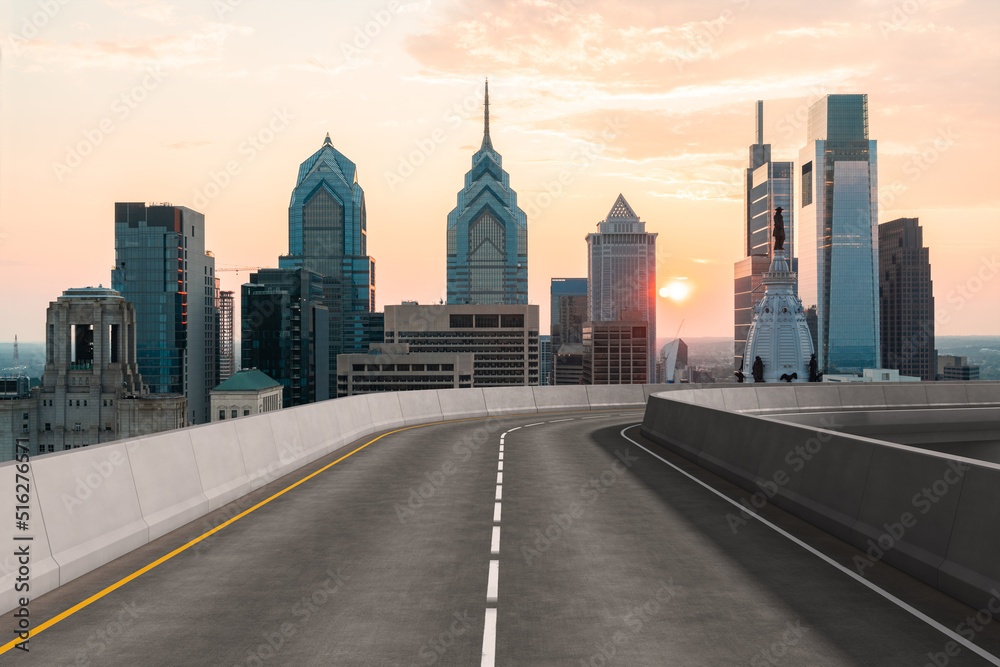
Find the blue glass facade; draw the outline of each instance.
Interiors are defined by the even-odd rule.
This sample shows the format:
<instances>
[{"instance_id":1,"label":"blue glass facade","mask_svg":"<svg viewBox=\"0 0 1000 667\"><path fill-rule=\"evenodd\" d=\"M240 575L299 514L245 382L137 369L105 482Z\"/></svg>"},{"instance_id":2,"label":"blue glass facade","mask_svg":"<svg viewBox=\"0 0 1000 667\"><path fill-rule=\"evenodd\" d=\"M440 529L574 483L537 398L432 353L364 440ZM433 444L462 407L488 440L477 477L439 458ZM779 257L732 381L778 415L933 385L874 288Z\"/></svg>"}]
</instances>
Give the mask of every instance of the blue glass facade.
<instances>
[{"instance_id":1,"label":"blue glass facade","mask_svg":"<svg viewBox=\"0 0 1000 667\"><path fill-rule=\"evenodd\" d=\"M205 222L203 214L184 207L138 203L115 203L115 237L116 263L112 273L112 287L135 306L137 361L140 374L152 393L185 395L188 400L188 420L192 423L210 422L208 392L218 384L218 367L216 362L218 309L214 270L214 257L205 252Z\"/></svg>"},{"instance_id":2,"label":"blue glass facade","mask_svg":"<svg viewBox=\"0 0 1000 667\"><path fill-rule=\"evenodd\" d=\"M448 214L447 237L447 304L527 304L527 278L528 272L526 215L517 205L517 195L509 186L509 176L502 168L502 157L494 150L489 133L489 101L487 84L484 118L484 136L480 150L473 155L471 170L465 175L465 187L458 194L458 205Z\"/></svg>"},{"instance_id":3,"label":"blue glass facade","mask_svg":"<svg viewBox=\"0 0 1000 667\"><path fill-rule=\"evenodd\" d=\"M813 337L820 369L826 373L860 373L863 368L881 368L879 320L877 162L876 144L868 135L867 95L828 95L810 108L808 123L808 143L800 152L800 206L798 219L799 291Z\"/></svg>"},{"instance_id":4,"label":"blue glass facade","mask_svg":"<svg viewBox=\"0 0 1000 667\"><path fill-rule=\"evenodd\" d=\"M328 382L331 387L336 387L336 355L368 350L367 341L375 339L377 331L365 332L364 326L376 326L376 322L369 316L375 310L375 260L367 254L366 210L364 192L359 184L356 165L333 147L328 134L321 148L300 165L296 185L292 192L289 208L289 253L279 258L279 267L290 269L305 268L322 276L323 300L329 314Z\"/></svg>"}]
</instances>

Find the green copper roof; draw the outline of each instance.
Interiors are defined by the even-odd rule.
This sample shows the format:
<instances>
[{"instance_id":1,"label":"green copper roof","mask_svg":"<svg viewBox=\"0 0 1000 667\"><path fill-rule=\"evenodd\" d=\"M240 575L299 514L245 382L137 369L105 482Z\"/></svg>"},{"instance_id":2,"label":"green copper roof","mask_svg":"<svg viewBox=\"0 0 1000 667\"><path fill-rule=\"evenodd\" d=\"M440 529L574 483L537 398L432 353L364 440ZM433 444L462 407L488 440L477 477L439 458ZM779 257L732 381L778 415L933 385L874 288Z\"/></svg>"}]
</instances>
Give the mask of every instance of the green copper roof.
<instances>
[{"instance_id":1,"label":"green copper roof","mask_svg":"<svg viewBox=\"0 0 1000 667\"><path fill-rule=\"evenodd\" d=\"M249 370L240 370L217 386L213 391L255 391L281 385L276 381L261 371L254 369Z\"/></svg>"}]
</instances>

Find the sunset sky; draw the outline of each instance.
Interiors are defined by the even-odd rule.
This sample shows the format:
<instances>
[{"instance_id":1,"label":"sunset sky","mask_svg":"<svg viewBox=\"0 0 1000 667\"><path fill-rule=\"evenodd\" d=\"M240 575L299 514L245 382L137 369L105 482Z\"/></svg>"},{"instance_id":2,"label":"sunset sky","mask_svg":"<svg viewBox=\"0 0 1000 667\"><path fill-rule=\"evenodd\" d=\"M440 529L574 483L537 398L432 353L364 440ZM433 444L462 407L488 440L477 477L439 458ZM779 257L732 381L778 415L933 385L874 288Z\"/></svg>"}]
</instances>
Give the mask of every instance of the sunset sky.
<instances>
[{"instance_id":1,"label":"sunset sky","mask_svg":"<svg viewBox=\"0 0 1000 667\"><path fill-rule=\"evenodd\" d=\"M541 305L542 333L547 333L550 278L586 276L586 235L606 215L620 191L657 238L659 287L686 278L688 298L658 300L658 332L671 337L683 319L682 336L732 336L733 262L741 258L743 210L742 174L753 137L754 100L765 99L765 134L775 160L795 160L805 141L807 106L827 93L868 93L870 136L878 141L880 221L919 216L930 251L939 335L1000 333L1000 2L944 0L810 2L613 0L362 1L346 0L17 0L0 4L0 277L3 288L0 342L44 340L45 308L67 288L109 283L114 256L114 201L168 202L202 211L217 267L274 266L287 248L287 208L299 164L320 147L328 131L336 148L357 164L368 207L369 252L376 260L378 309L408 299L434 303L445 295L445 223L482 136L482 79L490 79L491 135L529 222L529 301ZM227 272L221 286L238 292L248 273Z\"/></svg>"}]
</instances>

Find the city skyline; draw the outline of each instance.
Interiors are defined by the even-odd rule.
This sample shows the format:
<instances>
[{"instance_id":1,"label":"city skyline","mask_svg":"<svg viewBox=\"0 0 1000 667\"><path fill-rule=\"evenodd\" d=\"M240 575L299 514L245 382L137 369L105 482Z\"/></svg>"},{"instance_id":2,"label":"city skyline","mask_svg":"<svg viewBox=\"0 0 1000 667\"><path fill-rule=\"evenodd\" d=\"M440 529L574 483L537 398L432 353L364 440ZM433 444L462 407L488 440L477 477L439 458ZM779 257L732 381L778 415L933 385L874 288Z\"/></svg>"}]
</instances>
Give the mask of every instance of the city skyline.
<instances>
[{"instance_id":1,"label":"city skyline","mask_svg":"<svg viewBox=\"0 0 1000 667\"><path fill-rule=\"evenodd\" d=\"M999 151L997 55L985 46L995 40L1000 10L985 6L931 5L893 17L893 5L841 4L840 22L825 21L808 6L778 14L777 5L734 3L662 7L633 2L630 12L612 12L607 2L570 2L531 9L519 3L476 5L293 3L277 25L266 4L150 2L69 3L35 27L36 2L8 3L2 12L5 121L0 131L0 278L19 289L7 297L10 314L0 326L0 340L42 341L45 306L66 288L109 283L114 254L110 210L115 201L167 201L203 213L218 267L273 266L287 247L287 200L296 167L330 132L332 144L357 163L369 210L369 253L380 260L377 311L408 298L432 304L445 296L443 222L454 205L455 187L482 136L483 76L493 83L493 133L528 221L530 256L529 303L546 304L551 277L585 275L587 234L619 191L668 239L657 253L659 285L684 277L691 290L686 302L658 300L658 328L672 331L683 318L686 336L730 336L732 324L730 268L742 255L742 181L751 102L763 98L768 112L763 135L777 157L797 156L806 139L805 110L826 93L868 93L871 136L879 140L879 221L919 216L934 267L939 336L1000 332L996 185L1000 166L989 157ZM766 63L751 72L739 61L763 41L771 48L811 46L796 63ZM238 290L249 273L220 273L223 289ZM843 47L831 61L831 49L866 42L860 54ZM298 26L294 39L278 34L287 23ZM336 29L313 17L337 16ZM549 331L547 308L542 308L541 331ZM415 254L428 270L413 272ZM503 40L511 34L523 35L518 45Z\"/></svg>"}]
</instances>

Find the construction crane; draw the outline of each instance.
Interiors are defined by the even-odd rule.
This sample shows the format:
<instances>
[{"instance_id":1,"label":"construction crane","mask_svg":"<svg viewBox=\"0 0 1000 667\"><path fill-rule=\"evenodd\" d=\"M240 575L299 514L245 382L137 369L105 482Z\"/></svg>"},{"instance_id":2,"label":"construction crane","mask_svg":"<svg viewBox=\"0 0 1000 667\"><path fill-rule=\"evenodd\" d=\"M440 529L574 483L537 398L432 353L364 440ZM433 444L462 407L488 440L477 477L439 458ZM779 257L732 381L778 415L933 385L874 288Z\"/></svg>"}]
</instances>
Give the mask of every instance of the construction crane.
<instances>
[{"instance_id":1,"label":"construction crane","mask_svg":"<svg viewBox=\"0 0 1000 667\"><path fill-rule=\"evenodd\" d=\"M257 271L268 267L256 266L246 266L244 267L218 267L215 269L216 273L221 272L234 272Z\"/></svg>"}]
</instances>

